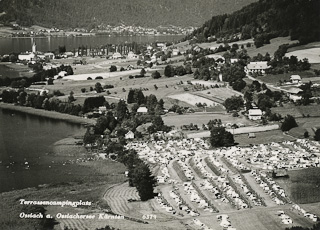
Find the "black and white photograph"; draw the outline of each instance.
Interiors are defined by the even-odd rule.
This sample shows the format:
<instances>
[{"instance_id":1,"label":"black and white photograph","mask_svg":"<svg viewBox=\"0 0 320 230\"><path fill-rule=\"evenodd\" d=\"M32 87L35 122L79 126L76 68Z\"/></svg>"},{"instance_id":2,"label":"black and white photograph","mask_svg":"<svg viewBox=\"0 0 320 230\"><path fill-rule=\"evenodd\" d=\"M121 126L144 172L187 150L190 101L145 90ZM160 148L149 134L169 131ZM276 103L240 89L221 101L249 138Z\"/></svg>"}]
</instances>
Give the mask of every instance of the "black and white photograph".
<instances>
[{"instance_id":1,"label":"black and white photograph","mask_svg":"<svg viewBox=\"0 0 320 230\"><path fill-rule=\"evenodd\" d=\"M44 0L0 0L0 230L320 230L320 0Z\"/></svg>"}]
</instances>

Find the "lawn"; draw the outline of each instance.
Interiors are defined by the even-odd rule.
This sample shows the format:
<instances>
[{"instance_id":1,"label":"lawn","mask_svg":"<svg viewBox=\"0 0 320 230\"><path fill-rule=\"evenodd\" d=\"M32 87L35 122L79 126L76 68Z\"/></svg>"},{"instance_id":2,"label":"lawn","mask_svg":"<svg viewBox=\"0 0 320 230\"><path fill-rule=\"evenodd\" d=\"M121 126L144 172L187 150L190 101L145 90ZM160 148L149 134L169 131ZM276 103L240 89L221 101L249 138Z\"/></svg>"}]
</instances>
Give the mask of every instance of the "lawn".
<instances>
[{"instance_id":1,"label":"lawn","mask_svg":"<svg viewBox=\"0 0 320 230\"><path fill-rule=\"evenodd\" d=\"M300 60L304 60L302 59L307 58L309 61L309 63L320 63L320 58L319 51L320 53L320 49L319 47L317 48L310 48L306 49L298 50L291 52L287 53L285 56L289 57L293 55L294 56L298 56L296 57Z\"/></svg>"},{"instance_id":2,"label":"lawn","mask_svg":"<svg viewBox=\"0 0 320 230\"><path fill-rule=\"evenodd\" d=\"M210 113L189 113L191 114L176 115L172 115L168 114L168 115L162 117L165 124L168 125L173 125L177 127L179 127L185 124L189 124L191 123L196 124L201 127L203 125L201 124L206 124L211 120L217 119L221 119L222 123L226 124L227 123L232 123L232 124L236 123L240 123L244 124L248 126L250 125L254 125L255 123L242 117L232 117L231 115L223 113L218 114Z\"/></svg>"},{"instance_id":3,"label":"lawn","mask_svg":"<svg viewBox=\"0 0 320 230\"><path fill-rule=\"evenodd\" d=\"M291 75L299 75L302 79L302 80L304 79L316 77L316 76L313 71L309 70L311 71L296 72L293 72L281 74L275 74L277 75L270 74L263 76L258 76L257 79L263 81L263 82L275 85L281 80L283 82L287 81L288 83L290 80Z\"/></svg>"},{"instance_id":4,"label":"lawn","mask_svg":"<svg viewBox=\"0 0 320 230\"><path fill-rule=\"evenodd\" d=\"M277 107L271 108L271 110L274 114L275 113L281 114L282 117L284 117L289 114L295 117L296 118L300 118L304 116L316 117L320 116L319 112L320 110L320 105L315 105L301 106L287 105L283 107Z\"/></svg>"},{"instance_id":5,"label":"lawn","mask_svg":"<svg viewBox=\"0 0 320 230\"><path fill-rule=\"evenodd\" d=\"M272 142L281 142L289 140L291 141L295 139L291 137L284 134L283 133L281 130L273 130L271 131L261 132L255 133L256 138L248 138L248 134L242 134L236 135L234 136L235 142L239 144L241 146L255 145L271 143Z\"/></svg>"}]
</instances>

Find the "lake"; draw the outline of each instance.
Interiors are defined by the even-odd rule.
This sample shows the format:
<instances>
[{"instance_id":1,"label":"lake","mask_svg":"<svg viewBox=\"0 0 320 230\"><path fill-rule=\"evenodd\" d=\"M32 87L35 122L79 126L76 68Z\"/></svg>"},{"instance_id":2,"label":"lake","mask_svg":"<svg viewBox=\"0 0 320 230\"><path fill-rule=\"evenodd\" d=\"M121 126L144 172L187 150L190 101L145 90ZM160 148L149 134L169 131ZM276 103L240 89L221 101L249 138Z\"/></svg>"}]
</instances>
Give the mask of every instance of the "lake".
<instances>
[{"instance_id":1,"label":"lake","mask_svg":"<svg viewBox=\"0 0 320 230\"><path fill-rule=\"evenodd\" d=\"M78 125L56 120L40 117L10 110L0 109L0 192L36 186L40 184L57 183L73 181L84 176L85 171L81 165L71 164L63 165L62 162L73 158L69 157L59 157L48 154L52 149L53 143L81 131L82 127Z\"/></svg>"},{"instance_id":2,"label":"lake","mask_svg":"<svg viewBox=\"0 0 320 230\"><path fill-rule=\"evenodd\" d=\"M74 37L70 36L62 37L25 38L0 38L0 55L8 54L12 52L20 53L27 51L31 51L31 47L34 40L37 45L37 50L44 52L49 51L53 51L57 50L59 46L64 46L65 44L67 50L72 50L82 45L90 47L97 47L102 45L111 44L118 44L128 42L146 43L157 42L168 42L177 41L183 38L185 35L170 35L148 36L110 36L112 37L106 36L101 35L99 36L86 36Z\"/></svg>"}]
</instances>

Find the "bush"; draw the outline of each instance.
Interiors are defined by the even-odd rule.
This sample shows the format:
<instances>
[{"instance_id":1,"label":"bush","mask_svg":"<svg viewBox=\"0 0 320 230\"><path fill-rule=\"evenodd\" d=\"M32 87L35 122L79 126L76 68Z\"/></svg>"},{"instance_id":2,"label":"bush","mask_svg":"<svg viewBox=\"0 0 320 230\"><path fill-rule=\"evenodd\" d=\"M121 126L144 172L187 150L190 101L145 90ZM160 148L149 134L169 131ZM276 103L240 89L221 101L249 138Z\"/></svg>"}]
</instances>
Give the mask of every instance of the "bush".
<instances>
[{"instance_id":1,"label":"bush","mask_svg":"<svg viewBox=\"0 0 320 230\"><path fill-rule=\"evenodd\" d=\"M88 77L87 80L92 80L92 78L90 77Z\"/></svg>"},{"instance_id":2,"label":"bush","mask_svg":"<svg viewBox=\"0 0 320 230\"><path fill-rule=\"evenodd\" d=\"M103 77L102 76L98 76L94 79L98 80L99 79L103 79Z\"/></svg>"},{"instance_id":3,"label":"bush","mask_svg":"<svg viewBox=\"0 0 320 230\"><path fill-rule=\"evenodd\" d=\"M287 115L284 120L281 126L281 130L284 131L288 131L293 128L298 126L296 122L294 117L290 115Z\"/></svg>"}]
</instances>

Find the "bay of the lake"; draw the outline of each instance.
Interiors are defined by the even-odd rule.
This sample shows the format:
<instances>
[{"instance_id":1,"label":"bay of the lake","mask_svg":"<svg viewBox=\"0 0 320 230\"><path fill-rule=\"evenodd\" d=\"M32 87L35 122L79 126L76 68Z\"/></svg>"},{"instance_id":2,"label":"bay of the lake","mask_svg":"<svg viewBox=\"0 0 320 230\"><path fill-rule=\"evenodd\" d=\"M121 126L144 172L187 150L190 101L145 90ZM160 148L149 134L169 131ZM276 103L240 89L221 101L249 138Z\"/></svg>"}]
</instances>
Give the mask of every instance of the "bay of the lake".
<instances>
[{"instance_id":1,"label":"bay of the lake","mask_svg":"<svg viewBox=\"0 0 320 230\"><path fill-rule=\"evenodd\" d=\"M80 46L94 47L98 47L109 44L121 44L135 42L140 43L163 42L169 42L178 41L184 37L184 35L175 35L143 36L104 36L101 35L97 36L80 36L72 37L74 36L54 37L34 37L6 38L0 38L0 55L8 54L13 52L18 53L29 51L31 51L33 41L35 41L37 46L37 50L43 52L59 50L58 49L59 46L66 46L67 51L73 51L71 50L76 49Z\"/></svg>"},{"instance_id":2,"label":"bay of the lake","mask_svg":"<svg viewBox=\"0 0 320 230\"><path fill-rule=\"evenodd\" d=\"M79 132L84 128L79 125L73 124L62 121L46 118L4 109L0 109L0 192L26 188L44 184L70 182L86 176L82 166L75 164L64 164L62 163L75 158L73 157L60 157L51 155L53 144L57 141Z\"/></svg>"}]
</instances>

